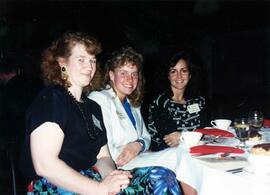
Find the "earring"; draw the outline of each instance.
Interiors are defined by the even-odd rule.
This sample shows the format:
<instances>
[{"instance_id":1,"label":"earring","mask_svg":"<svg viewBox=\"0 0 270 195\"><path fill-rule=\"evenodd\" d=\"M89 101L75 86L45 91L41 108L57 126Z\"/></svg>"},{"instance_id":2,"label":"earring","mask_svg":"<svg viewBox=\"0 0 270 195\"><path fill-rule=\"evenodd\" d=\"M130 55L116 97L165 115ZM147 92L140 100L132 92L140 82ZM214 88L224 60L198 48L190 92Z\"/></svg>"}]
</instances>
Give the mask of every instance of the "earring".
<instances>
[{"instance_id":1,"label":"earring","mask_svg":"<svg viewBox=\"0 0 270 195\"><path fill-rule=\"evenodd\" d=\"M66 70L66 69L63 65L63 67L61 67L61 77L65 82L68 78L68 76Z\"/></svg>"}]
</instances>

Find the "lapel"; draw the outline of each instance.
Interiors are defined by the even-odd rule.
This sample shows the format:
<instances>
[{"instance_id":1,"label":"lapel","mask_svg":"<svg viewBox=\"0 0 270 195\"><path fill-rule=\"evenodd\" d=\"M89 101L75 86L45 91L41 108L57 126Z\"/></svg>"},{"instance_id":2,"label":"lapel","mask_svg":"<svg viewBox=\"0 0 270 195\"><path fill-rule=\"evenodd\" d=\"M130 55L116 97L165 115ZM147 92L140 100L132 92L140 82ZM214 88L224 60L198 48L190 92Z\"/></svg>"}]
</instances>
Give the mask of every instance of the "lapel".
<instances>
[{"instance_id":1,"label":"lapel","mask_svg":"<svg viewBox=\"0 0 270 195\"><path fill-rule=\"evenodd\" d=\"M118 97L117 97L112 88L111 87L110 91L109 91L112 96L112 100L113 100L115 106L116 112L117 115L120 120L120 124L121 123L128 127L127 128L137 131L134 127L131 121L122 104L122 103ZM137 113L135 109L131 106L131 111L133 115L136 122L136 128L138 129L139 126L138 123L139 122ZM128 101L129 103L129 100Z\"/></svg>"}]
</instances>

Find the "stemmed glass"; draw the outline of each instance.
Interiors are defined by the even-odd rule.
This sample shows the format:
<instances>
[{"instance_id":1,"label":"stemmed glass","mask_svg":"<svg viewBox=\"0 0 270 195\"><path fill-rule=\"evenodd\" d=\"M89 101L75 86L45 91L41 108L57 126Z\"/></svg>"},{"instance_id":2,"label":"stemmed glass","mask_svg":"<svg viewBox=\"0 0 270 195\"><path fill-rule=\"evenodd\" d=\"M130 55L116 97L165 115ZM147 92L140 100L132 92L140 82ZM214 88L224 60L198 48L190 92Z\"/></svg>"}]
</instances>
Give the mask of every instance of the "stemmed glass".
<instances>
[{"instance_id":1,"label":"stemmed glass","mask_svg":"<svg viewBox=\"0 0 270 195\"><path fill-rule=\"evenodd\" d=\"M248 148L246 144L246 140L248 140L250 135L250 127L249 120L246 118L238 118L234 120L234 127L237 138L240 140L240 143L239 147L244 149L247 148Z\"/></svg>"},{"instance_id":2,"label":"stemmed glass","mask_svg":"<svg viewBox=\"0 0 270 195\"><path fill-rule=\"evenodd\" d=\"M260 111L257 110L249 112L248 117L249 122L251 130L252 131L259 131L263 124L263 113Z\"/></svg>"}]
</instances>

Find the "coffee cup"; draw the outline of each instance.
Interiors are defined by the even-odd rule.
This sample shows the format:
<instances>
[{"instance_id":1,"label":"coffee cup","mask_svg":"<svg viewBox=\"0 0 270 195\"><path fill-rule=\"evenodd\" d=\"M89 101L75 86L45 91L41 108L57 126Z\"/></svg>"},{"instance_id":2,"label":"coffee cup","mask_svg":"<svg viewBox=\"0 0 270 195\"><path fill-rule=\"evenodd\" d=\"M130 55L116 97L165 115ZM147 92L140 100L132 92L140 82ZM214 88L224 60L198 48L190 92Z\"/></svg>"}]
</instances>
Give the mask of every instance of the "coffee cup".
<instances>
[{"instance_id":1,"label":"coffee cup","mask_svg":"<svg viewBox=\"0 0 270 195\"><path fill-rule=\"evenodd\" d=\"M198 145L203 134L199 132L191 132L187 131L182 133L180 138L181 142L182 142L188 146L191 147L197 145Z\"/></svg>"},{"instance_id":2,"label":"coffee cup","mask_svg":"<svg viewBox=\"0 0 270 195\"><path fill-rule=\"evenodd\" d=\"M224 130L228 130L229 127L232 121L227 119L215 119L217 120L212 120L211 123L212 126L216 128Z\"/></svg>"}]
</instances>

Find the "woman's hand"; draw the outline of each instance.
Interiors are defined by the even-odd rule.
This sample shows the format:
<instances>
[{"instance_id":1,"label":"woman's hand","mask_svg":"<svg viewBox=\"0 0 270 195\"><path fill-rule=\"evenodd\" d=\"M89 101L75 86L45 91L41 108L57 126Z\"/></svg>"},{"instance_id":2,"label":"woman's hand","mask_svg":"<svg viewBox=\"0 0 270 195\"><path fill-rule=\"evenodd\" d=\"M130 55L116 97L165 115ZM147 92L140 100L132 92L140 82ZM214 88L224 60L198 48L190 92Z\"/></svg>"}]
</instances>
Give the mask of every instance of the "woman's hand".
<instances>
[{"instance_id":1,"label":"woman's hand","mask_svg":"<svg viewBox=\"0 0 270 195\"><path fill-rule=\"evenodd\" d=\"M142 147L140 143L136 142L133 142L129 143L124 146L123 145L123 149L122 151L116 160L116 165L118 166L122 166L126 164L136 157L140 151Z\"/></svg>"},{"instance_id":2,"label":"woman's hand","mask_svg":"<svg viewBox=\"0 0 270 195\"><path fill-rule=\"evenodd\" d=\"M163 139L167 145L171 147L175 147L179 145L181 133L177 131L174 132L166 135L165 135Z\"/></svg>"},{"instance_id":3,"label":"woman's hand","mask_svg":"<svg viewBox=\"0 0 270 195\"><path fill-rule=\"evenodd\" d=\"M99 184L100 190L100 192L105 194L114 195L118 193L122 190L126 188L129 184L130 180L128 179L132 178L132 176L129 171L115 170L111 173L111 174L104 178L102 182Z\"/></svg>"}]
</instances>

